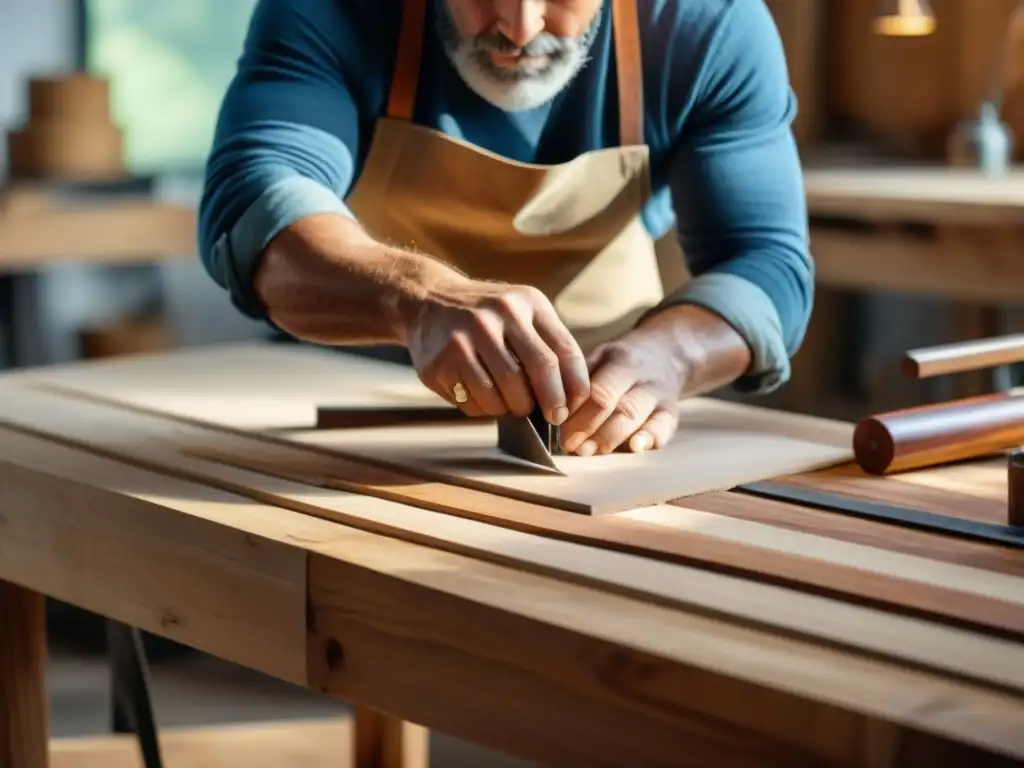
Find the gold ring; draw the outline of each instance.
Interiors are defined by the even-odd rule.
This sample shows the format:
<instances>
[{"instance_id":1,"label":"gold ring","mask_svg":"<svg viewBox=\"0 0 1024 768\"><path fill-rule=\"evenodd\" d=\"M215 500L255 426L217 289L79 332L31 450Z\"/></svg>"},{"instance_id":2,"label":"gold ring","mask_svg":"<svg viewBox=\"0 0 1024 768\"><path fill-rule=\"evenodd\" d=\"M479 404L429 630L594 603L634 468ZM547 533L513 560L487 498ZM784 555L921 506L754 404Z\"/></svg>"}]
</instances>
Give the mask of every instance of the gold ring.
<instances>
[{"instance_id":1,"label":"gold ring","mask_svg":"<svg viewBox=\"0 0 1024 768\"><path fill-rule=\"evenodd\" d=\"M469 398L469 395L465 387L461 382L458 382L454 385L453 390L454 398L456 402L462 404L468 402Z\"/></svg>"}]
</instances>

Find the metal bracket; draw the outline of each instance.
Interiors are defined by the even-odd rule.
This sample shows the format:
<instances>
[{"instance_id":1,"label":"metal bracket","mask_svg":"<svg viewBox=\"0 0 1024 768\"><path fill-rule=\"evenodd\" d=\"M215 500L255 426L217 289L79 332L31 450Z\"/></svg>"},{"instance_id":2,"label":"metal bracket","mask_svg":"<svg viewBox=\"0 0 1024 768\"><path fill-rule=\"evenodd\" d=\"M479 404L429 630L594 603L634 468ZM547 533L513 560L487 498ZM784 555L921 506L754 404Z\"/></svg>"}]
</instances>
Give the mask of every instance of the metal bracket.
<instances>
[{"instance_id":1,"label":"metal bracket","mask_svg":"<svg viewBox=\"0 0 1024 768\"><path fill-rule=\"evenodd\" d=\"M107 620L108 650L111 676L112 710L112 729L114 733L136 734L145 768L163 768L163 764L151 696L149 674L141 632L137 628L111 620Z\"/></svg>"}]
</instances>

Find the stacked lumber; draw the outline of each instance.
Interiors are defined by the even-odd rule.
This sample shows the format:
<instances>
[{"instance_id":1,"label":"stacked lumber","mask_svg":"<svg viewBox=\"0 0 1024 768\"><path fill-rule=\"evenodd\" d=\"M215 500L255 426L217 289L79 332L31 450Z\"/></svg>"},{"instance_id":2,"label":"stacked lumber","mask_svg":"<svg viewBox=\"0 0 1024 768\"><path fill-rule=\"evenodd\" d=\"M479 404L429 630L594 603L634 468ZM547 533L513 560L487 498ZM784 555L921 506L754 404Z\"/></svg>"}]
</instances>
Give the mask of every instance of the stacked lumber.
<instances>
[{"instance_id":1,"label":"stacked lumber","mask_svg":"<svg viewBox=\"0 0 1024 768\"><path fill-rule=\"evenodd\" d=\"M90 180L117 178L125 175L122 132L111 117L110 85L106 79L83 73L76 73L66 76L32 77L27 84L28 117L21 127L10 131L7 135L9 174L14 179L36 178Z\"/></svg>"}]
</instances>

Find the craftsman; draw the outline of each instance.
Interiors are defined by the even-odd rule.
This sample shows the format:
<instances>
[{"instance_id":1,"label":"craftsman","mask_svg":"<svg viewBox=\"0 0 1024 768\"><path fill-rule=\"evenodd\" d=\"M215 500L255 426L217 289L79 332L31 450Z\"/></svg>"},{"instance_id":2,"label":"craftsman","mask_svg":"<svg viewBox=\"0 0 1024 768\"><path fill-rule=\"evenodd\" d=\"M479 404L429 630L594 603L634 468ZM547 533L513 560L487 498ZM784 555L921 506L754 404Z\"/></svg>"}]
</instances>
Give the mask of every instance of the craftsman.
<instances>
[{"instance_id":1,"label":"craftsman","mask_svg":"<svg viewBox=\"0 0 1024 768\"><path fill-rule=\"evenodd\" d=\"M242 311L306 342L335 346L394 345L405 350L424 384L471 415L528 414L536 402L561 430L564 450L581 455L661 447L674 435L680 399L731 384L746 392L769 393L785 381L811 312L813 285L801 167L790 126L796 110L779 33L763 0L258 0L234 79L223 101L201 202L200 243L205 267ZM675 230L685 253L690 279L669 287L662 285L653 241Z\"/></svg>"}]
</instances>

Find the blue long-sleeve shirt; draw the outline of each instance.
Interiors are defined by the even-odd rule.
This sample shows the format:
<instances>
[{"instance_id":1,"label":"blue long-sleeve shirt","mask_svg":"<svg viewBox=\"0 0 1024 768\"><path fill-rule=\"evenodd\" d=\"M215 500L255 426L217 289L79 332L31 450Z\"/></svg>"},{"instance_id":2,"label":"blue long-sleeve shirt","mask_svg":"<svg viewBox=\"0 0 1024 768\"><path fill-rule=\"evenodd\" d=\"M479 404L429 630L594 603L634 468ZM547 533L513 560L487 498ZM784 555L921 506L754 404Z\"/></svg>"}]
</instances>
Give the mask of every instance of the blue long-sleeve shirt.
<instances>
[{"instance_id":1,"label":"blue long-sleeve shirt","mask_svg":"<svg viewBox=\"0 0 1024 768\"><path fill-rule=\"evenodd\" d=\"M636 0L640 19L645 95L644 137L650 149L654 195L642 213L645 226L657 238L675 224L694 280L675 298L717 312L745 338L753 351L753 367L737 386L749 391L771 391L789 378L789 361L802 341L813 302L813 276L801 166L790 126L796 110L779 33L763 0ZM376 119L384 114L401 20L401 0L258 0L235 75L225 95L207 167L199 223L200 254L208 271L246 315L266 318L251 285L263 249L274 236L298 218L328 212L348 213L343 200L358 178L368 152ZM585 68L554 101L524 112L504 112L480 98L461 81L428 23L414 121L518 161L546 164L564 163L581 153L618 144L618 112L609 2L604 2L602 22Z\"/></svg>"}]
</instances>

